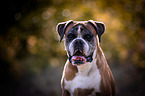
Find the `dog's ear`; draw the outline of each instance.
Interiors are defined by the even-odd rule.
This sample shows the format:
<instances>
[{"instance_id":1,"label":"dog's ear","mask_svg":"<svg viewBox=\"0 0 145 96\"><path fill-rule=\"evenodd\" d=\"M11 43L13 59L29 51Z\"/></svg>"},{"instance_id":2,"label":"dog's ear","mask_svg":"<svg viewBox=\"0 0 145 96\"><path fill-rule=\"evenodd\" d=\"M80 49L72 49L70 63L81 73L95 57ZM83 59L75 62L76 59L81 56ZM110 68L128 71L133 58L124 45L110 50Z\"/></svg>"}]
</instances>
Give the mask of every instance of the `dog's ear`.
<instances>
[{"instance_id":1,"label":"dog's ear","mask_svg":"<svg viewBox=\"0 0 145 96\"><path fill-rule=\"evenodd\" d=\"M59 43L60 42L61 42L63 38L67 27L72 23L73 23L73 20L69 20L69 21L58 23L57 28L56 28L58 33L60 37Z\"/></svg>"},{"instance_id":2,"label":"dog's ear","mask_svg":"<svg viewBox=\"0 0 145 96\"><path fill-rule=\"evenodd\" d=\"M89 20L88 23L90 23L95 29L97 33L99 38L99 42L101 42L101 35L104 33L105 29L105 24L103 22L99 22L91 20Z\"/></svg>"}]
</instances>

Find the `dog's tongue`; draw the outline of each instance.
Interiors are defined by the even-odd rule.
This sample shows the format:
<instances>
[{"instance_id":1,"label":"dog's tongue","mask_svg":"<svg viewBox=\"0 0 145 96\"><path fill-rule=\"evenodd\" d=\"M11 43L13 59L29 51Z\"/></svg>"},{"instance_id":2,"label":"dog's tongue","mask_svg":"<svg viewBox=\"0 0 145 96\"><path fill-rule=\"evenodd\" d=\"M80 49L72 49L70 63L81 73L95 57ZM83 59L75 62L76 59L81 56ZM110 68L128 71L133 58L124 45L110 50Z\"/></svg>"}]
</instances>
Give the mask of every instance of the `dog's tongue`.
<instances>
[{"instance_id":1,"label":"dog's tongue","mask_svg":"<svg viewBox=\"0 0 145 96\"><path fill-rule=\"evenodd\" d=\"M85 64L87 60L86 59L84 56L73 56L72 59L72 64L74 65L78 65Z\"/></svg>"}]
</instances>

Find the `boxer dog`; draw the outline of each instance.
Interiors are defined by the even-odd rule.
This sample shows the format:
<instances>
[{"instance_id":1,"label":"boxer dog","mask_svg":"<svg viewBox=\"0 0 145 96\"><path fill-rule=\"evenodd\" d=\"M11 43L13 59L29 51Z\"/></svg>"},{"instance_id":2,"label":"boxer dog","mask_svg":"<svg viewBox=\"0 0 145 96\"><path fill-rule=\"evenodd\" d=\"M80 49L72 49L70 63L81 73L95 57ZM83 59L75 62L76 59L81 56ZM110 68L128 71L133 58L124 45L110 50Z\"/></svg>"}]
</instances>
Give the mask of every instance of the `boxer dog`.
<instances>
[{"instance_id":1,"label":"boxer dog","mask_svg":"<svg viewBox=\"0 0 145 96\"><path fill-rule=\"evenodd\" d=\"M66 52L67 50L68 59L66 62L63 72L62 78L61 81L62 92L62 96L115 96L115 85L113 76L111 71L107 63L103 52L99 44L101 40L101 36L104 32L105 30L105 26L102 22L92 21L94 20L82 21L78 21L68 20L70 21L59 23L57 26L57 31L60 36L60 43L62 40L64 36L64 43Z\"/></svg>"}]
</instances>

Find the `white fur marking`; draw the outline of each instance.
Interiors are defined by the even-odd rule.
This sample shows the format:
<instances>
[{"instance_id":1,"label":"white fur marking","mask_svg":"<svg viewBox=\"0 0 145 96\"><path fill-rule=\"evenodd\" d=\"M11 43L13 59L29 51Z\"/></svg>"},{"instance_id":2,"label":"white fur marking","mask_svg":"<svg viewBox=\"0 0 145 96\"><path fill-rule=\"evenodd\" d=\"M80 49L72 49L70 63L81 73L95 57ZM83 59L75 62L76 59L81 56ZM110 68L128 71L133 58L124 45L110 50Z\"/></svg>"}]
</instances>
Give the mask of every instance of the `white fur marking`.
<instances>
[{"instance_id":1,"label":"white fur marking","mask_svg":"<svg viewBox=\"0 0 145 96\"><path fill-rule=\"evenodd\" d=\"M72 56L74 51L73 42L78 38L75 38L71 43L70 41L69 49L71 57ZM67 50L67 52L68 52L68 51Z\"/></svg>"},{"instance_id":2,"label":"white fur marking","mask_svg":"<svg viewBox=\"0 0 145 96\"><path fill-rule=\"evenodd\" d=\"M78 38L82 37L81 36L81 27L83 26L79 25L78 28L77 33L78 31Z\"/></svg>"},{"instance_id":3,"label":"white fur marking","mask_svg":"<svg viewBox=\"0 0 145 96\"><path fill-rule=\"evenodd\" d=\"M76 88L88 89L89 88L94 88L95 90L94 92L100 92L100 85L101 77L98 67L97 69L96 60L98 60L94 58L92 62L93 63L87 63L83 65L79 66L77 66L78 70L78 74L77 72L76 75L74 79L70 81L68 81L65 79L64 78L65 85L65 89L69 90L71 95L72 96L74 95L72 94ZM93 94L95 93L91 93Z\"/></svg>"}]
</instances>

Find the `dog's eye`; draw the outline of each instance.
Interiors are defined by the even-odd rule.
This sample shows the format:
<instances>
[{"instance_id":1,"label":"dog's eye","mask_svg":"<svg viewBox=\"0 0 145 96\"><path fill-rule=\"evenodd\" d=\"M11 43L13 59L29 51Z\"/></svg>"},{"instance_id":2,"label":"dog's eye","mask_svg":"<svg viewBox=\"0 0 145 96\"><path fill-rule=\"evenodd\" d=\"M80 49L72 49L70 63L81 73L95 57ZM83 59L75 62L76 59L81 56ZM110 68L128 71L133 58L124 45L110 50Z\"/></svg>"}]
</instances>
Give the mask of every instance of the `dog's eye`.
<instances>
[{"instance_id":1,"label":"dog's eye","mask_svg":"<svg viewBox=\"0 0 145 96\"><path fill-rule=\"evenodd\" d=\"M76 36L74 34L70 34L66 37L69 39L74 39Z\"/></svg>"},{"instance_id":2,"label":"dog's eye","mask_svg":"<svg viewBox=\"0 0 145 96\"><path fill-rule=\"evenodd\" d=\"M92 36L88 34L83 37L89 41L91 40L93 36Z\"/></svg>"}]
</instances>

